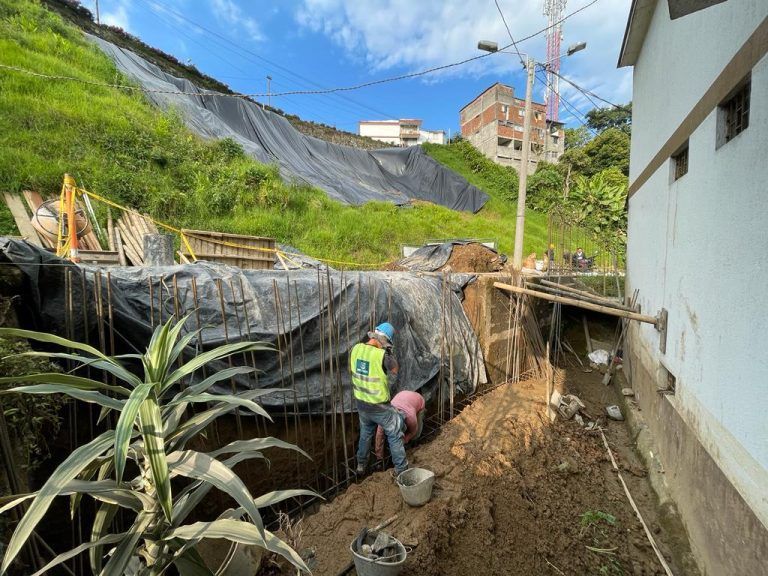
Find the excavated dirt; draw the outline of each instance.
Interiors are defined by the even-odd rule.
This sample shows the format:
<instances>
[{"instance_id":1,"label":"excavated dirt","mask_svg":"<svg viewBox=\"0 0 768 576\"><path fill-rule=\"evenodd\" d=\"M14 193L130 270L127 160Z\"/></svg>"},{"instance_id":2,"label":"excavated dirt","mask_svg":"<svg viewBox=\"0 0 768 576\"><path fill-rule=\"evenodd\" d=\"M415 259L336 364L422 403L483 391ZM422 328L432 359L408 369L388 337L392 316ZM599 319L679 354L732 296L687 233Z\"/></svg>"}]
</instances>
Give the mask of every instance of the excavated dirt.
<instances>
[{"instance_id":1,"label":"excavated dirt","mask_svg":"<svg viewBox=\"0 0 768 576\"><path fill-rule=\"evenodd\" d=\"M495 272L501 270L503 266L502 259L498 253L479 243L472 243L470 244L454 246L450 257L444 266L440 268L441 271L464 272Z\"/></svg>"},{"instance_id":2,"label":"excavated dirt","mask_svg":"<svg viewBox=\"0 0 768 576\"><path fill-rule=\"evenodd\" d=\"M544 388L539 381L502 386L475 401L443 428L434 439L409 452L410 465L434 470L437 479L431 502L419 509L405 505L389 471L374 473L304 520L300 548L314 550L313 574L336 575L352 560L348 547L362 526L372 527L397 513L398 519L385 530L413 549L401 574L430 576L449 575L650 575L664 574L612 468L599 434L587 432L573 422L548 422L544 416ZM623 443L616 455L625 477L632 477L632 491L676 574L693 574L677 565L666 544L667 531L661 524L643 469L626 454L627 437L623 423L609 423L607 433L609 440ZM598 375L583 375L593 379L583 385L598 386Z\"/></svg>"},{"instance_id":3,"label":"excavated dirt","mask_svg":"<svg viewBox=\"0 0 768 576\"><path fill-rule=\"evenodd\" d=\"M479 243L472 243L463 245L458 244L453 246L451 255L445 264L436 271L464 273L477 273L496 272L502 270L504 263L502 258L498 253ZM383 269L389 271L408 271L408 269L395 261L384 266Z\"/></svg>"}]
</instances>

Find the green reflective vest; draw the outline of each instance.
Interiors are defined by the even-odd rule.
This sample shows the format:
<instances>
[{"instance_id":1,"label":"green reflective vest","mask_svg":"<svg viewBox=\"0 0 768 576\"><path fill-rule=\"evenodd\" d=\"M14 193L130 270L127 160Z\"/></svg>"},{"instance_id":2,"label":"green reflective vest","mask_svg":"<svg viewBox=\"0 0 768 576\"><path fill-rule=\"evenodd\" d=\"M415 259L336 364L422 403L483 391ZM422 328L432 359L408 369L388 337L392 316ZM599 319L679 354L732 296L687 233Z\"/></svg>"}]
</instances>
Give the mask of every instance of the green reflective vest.
<instances>
[{"instance_id":1,"label":"green reflective vest","mask_svg":"<svg viewBox=\"0 0 768 576\"><path fill-rule=\"evenodd\" d=\"M354 397L358 400L372 404L378 404L388 402L390 398L387 376L382 365L385 353L383 349L363 343L359 343L352 348L350 355L350 370L352 374L352 384Z\"/></svg>"}]
</instances>

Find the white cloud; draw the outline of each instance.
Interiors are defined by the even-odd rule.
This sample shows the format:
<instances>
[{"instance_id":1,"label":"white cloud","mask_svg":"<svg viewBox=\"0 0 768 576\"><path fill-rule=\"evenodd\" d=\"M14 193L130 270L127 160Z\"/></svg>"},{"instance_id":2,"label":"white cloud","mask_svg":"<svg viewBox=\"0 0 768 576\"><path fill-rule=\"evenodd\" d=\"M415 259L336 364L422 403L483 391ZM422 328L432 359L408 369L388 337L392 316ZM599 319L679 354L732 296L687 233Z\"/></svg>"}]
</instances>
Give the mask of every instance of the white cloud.
<instances>
[{"instance_id":1,"label":"white cloud","mask_svg":"<svg viewBox=\"0 0 768 576\"><path fill-rule=\"evenodd\" d=\"M295 19L302 28L325 35L342 48L351 60L364 59L370 68L372 77L379 77L394 69L416 70L465 59L480 54L476 48L477 41L483 39L496 41L501 46L511 42L493 0L301 0ZM563 23L563 48L576 41L587 41L588 49L562 61L561 73L571 78L580 85L612 101L625 103L631 96L631 75L628 70L617 70L616 66L629 6L628 0L601 0ZM547 26L541 0L499 0L508 24L517 41ZM517 55L496 54L440 74L453 76L488 77L489 82L499 80L509 82L511 74L523 76ZM520 52L529 52L540 62L546 58L545 38L543 33L519 45ZM585 110L593 107L580 93L561 81L560 94L575 106ZM565 13L569 13L586 4L587 0L570 1ZM439 80L439 76L426 76L427 81ZM538 87L536 96L539 100L544 88Z\"/></svg>"},{"instance_id":2,"label":"white cloud","mask_svg":"<svg viewBox=\"0 0 768 576\"><path fill-rule=\"evenodd\" d=\"M109 7L109 9L101 13L100 18L101 23L121 28L126 31L130 31L130 23L128 3L123 0L121 0Z\"/></svg>"},{"instance_id":3,"label":"white cloud","mask_svg":"<svg viewBox=\"0 0 768 576\"><path fill-rule=\"evenodd\" d=\"M259 24L255 19L244 14L239 5L233 0L210 0L211 8L219 22L228 26L242 28L250 39L256 41L263 41L265 38L260 28Z\"/></svg>"}]
</instances>

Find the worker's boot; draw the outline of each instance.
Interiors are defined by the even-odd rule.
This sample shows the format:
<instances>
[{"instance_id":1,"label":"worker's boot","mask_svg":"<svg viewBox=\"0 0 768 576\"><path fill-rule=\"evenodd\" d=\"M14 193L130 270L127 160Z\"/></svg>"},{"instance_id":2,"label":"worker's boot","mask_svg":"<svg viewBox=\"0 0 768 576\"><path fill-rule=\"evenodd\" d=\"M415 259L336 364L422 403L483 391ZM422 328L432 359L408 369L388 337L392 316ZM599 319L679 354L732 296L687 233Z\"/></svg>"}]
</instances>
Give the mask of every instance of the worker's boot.
<instances>
[{"instance_id":1,"label":"worker's boot","mask_svg":"<svg viewBox=\"0 0 768 576\"><path fill-rule=\"evenodd\" d=\"M358 476L362 476L366 473L366 468L364 464L362 464L358 463L355 470L355 474Z\"/></svg>"}]
</instances>

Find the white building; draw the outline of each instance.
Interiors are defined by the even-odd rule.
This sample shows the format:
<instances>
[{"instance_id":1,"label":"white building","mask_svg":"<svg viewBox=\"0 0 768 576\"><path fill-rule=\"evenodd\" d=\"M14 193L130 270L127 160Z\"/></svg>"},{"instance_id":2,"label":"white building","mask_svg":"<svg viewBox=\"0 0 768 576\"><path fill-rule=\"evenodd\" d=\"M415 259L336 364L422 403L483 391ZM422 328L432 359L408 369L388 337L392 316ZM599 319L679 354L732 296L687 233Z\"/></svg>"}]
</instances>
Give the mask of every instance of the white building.
<instances>
[{"instance_id":1,"label":"white building","mask_svg":"<svg viewBox=\"0 0 768 576\"><path fill-rule=\"evenodd\" d=\"M768 0L633 0L618 66L633 66L633 119L630 169L627 294L638 288L643 313L669 312L666 330L657 331L650 325L632 325L628 339L628 373L655 447L650 468L677 503L704 575L768 574L768 57Z\"/></svg>"},{"instance_id":2,"label":"white building","mask_svg":"<svg viewBox=\"0 0 768 576\"><path fill-rule=\"evenodd\" d=\"M364 136L393 145L404 147L425 143L445 144L445 132L424 130L421 127L422 121L417 119L400 119L400 120L366 121L359 121L359 135Z\"/></svg>"}]
</instances>

